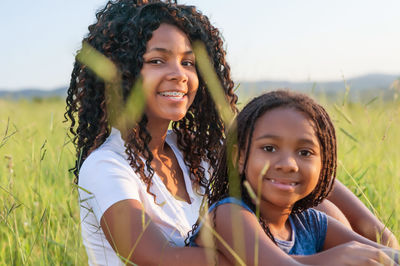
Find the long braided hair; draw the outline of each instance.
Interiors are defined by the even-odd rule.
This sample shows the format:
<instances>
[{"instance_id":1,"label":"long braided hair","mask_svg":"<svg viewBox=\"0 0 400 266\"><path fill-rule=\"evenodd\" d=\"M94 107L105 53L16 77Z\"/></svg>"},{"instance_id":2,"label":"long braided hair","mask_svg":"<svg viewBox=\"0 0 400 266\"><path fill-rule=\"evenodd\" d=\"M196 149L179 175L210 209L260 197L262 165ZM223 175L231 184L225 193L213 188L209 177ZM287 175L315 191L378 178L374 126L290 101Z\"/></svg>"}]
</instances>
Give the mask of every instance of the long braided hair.
<instances>
[{"instance_id":1,"label":"long braided hair","mask_svg":"<svg viewBox=\"0 0 400 266\"><path fill-rule=\"evenodd\" d=\"M243 169L239 176L239 182L235 182L239 187L239 195L231 195L229 191L235 191L229 178L230 167L238 165L238 154L232 153L227 154L227 144L221 152L219 165L217 170L212 176L208 187L206 191L207 201L206 199L207 207L227 197L233 196L238 197L242 200L255 212L256 207L247 190L244 186L244 182L246 178L244 173L247 165L252 138L256 122L262 115L271 110L280 107L293 108L307 115L315 123L315 132L320 143L322 165L318 183L315 188L309 195L295 203L291 213L299 213L311 207L318 205L331 191L336 174L337 160L336 138L334 126L328 114L322 106L306 95L285 90L278 90L263 94L250 101L237 116L237 131L234 129L237 136L237 152L245 152ZM275 241L268 227L267 222L260 218L260 223L268 236ZM192 232L198 227L198 221L194 226ZM235 163L229 164L228 159Z\"/></svg>"},{"instance_id":2,"label":"long braided hair","mask_svg":"<svg viewBox=\"0 0 400 266\"><path fill-rule=\"evenodd\" d=\"M233 90L234 85L230 75L230 68L225 59L226 52L223 48L223 42L218 29L211 25L209 19L192 6L178 5L176 1L166 0L118 0L108 2L105 7L96 14L97 21L88 27L89 33L83 40L111 60L118 68L121 75L122 98L125 102L131 91L133 85L140 77L140 71L143 65L143 55L146 51L146 44L152 38L152 33L163 23L174 25L184 32L191 42L200 41L204 43L212 64L233 111L236 112L237 97ZM76 147L77 157L73 170L76 184L78 181L80 167L89 154L103 143L110 134L111 128L106 106L105 83L83 64L76 60L74 66L68 91L65 118L71 122L70 129L72 140ZM172 122L172 129L176 134L179 148L183 151L185 163L190 168L192 182L206 188L207 180L201 162L206 160L211 166L210 172L214 170L224 137L224 125L203 79L199 76L199 86L196 96L185 117L179 121ZM146 128L148 120L144 113L139 122L125 134L121 134L125 142L126 153L131 166L146 184L149 191L154 173L151 164L153 157L148 145L151 140L151 136Z\"/></svg>"}]
</instances>

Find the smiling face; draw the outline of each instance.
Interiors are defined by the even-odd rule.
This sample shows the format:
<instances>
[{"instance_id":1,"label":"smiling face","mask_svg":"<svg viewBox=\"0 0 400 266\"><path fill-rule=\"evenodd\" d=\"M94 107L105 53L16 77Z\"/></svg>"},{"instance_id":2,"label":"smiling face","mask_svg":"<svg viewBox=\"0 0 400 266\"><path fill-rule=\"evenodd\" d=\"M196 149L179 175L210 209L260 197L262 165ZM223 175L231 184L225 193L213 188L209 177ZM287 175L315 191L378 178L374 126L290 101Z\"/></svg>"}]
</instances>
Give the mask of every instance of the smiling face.
<instances>
[{"instance_id":1,"label":"smiling face","mask_svg":"<svg viewBox=\"0 0 400 266\"><path fill-rule=\"evenodd\" d=\"M249 157L245 171L246 178L252 187L254 191L257 191L258 180L265 165L269 162L269 167L266 173L261 178L261 201L268 204L271 204L279 208L292 208L294 203L310 194L314 189L318 183L321 170L321 151L320 144L314 129L314 123L304 113L292 108L279 107L268 111L258 118L255 125L250 147ZM244 157L245 152L242 151L240 156L239 165L243 169Z\"/></svg>"},{"instance_id":2,"label":"smiling face","mask_svg":"<svg viewBox=\"0 0 400 266\"><path fill-rule=\"evenodd\" d=\"M191 44L185 33L175 26L168 24L161 24L160 27L153 32L152 37L147 43L145 55L143 55L144 63L140 73L143 80L143 88L147 97L147 103L145 112L150 120L177 121L183 118L195 98L199 82L195 65L195 56L192 50Z\"/></svg>"}]
</instances>

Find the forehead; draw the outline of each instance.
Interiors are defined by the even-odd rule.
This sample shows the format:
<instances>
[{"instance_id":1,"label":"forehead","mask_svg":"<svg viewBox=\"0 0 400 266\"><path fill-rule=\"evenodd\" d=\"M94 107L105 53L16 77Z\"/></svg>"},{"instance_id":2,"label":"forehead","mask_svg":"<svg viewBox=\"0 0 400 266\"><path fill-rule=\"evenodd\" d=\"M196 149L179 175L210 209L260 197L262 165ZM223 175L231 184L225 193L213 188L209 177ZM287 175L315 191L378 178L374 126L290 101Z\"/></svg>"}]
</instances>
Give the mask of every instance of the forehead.
<instances>
[{"instance_id":1,"label":"forehead","mask_svg":"<svg viewBox=\"0 0 400 266\"><path fill-rule=\"evenodd\" d=\"M299 139L311 139L317 143L319 142L316 134L315 127L315 123L311 120L309 116L303 112L291 107L279 107L268 111L258 118L255 124L253 138L256 138L266 134L284 138Z\"/></svg>"},{"instance_id":2,"label":"forehead","mask_svg":"<svg viewBox=\"0 0 400 266\"><path fill-rule=\"evenodd\" d=\"M153 31L151 39L147 43L146 47L148 51L153 48L163 48L168 49L177 48L185 50L191 50L191 45L190 41L185 33L176 26L170 24L162 23L157 29Z\"/></svg>"}]
</instances>

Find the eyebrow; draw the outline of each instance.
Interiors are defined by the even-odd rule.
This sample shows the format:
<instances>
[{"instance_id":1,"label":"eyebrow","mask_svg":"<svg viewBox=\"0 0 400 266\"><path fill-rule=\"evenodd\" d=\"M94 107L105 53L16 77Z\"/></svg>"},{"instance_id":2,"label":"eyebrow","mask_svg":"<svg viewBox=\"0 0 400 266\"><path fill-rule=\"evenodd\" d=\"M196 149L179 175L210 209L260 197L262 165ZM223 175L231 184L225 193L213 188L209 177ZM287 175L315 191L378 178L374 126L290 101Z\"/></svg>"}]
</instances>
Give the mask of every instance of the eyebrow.
<instances>
[{"instance_id":1,"label":"eyebrow","mask_svg":"<svg viewBox=\"0 0 400 266\"><path fill-rule=\"evenodd\" d=\"M266 134L264 135L263 135L255 139L256 141L258 140L267 138L268 139L274 139L278 140L282 138L281 137L276 135L270 134ZM300 143L305 143L317 146L317 143L316 143L310 139L306 138L302 138L297 141Z\"/></svg>"},{"instance_id":2,"label":"eyebrow","mask_svg":"<svg viewBox=\"0 0 400 266\"><path fill-rule=\"evenodd\" d=\"M148 51L145 53L153 52L151 51L156 51L167 54L172 54L172 51L168 49L159 47L154 47L152 48ZM189 51L186 51L182 54L188 55L193 54L195 53L191 50L187 50Z\"/></svg>"}]
</instances>

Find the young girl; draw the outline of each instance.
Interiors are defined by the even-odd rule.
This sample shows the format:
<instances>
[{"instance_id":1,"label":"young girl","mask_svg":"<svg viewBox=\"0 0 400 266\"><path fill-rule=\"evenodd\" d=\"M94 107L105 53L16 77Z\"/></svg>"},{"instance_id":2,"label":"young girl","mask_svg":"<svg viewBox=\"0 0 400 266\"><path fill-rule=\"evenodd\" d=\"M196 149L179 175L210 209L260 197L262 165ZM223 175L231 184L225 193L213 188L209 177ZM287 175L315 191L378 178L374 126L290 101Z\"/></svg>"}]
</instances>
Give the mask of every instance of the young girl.
<instances>
[{"instance_id":1,"label":"young girl","mask_svg":"<svg viewBox=\"0 0 400 266\"><path fill-rule=\"evenodd\" d=\"M237 142L233 149L238 151L229 154L225 151L222 157L220 167L212 177L207 191L209 210L214 222L214 229L242 259L246 265L253 265L257 259L260 264L276 265L284 263L295 263L289 259L283 259L276 247L291 255L310 255L327 250L314 256L295 257L299 262L343 265L347 262L358 266L365 260L372 260L378 262L390 263L391 259L380 250L384 251L388 254L398 256L397 252L360 236L325 214L311 208L326 198L333 186L336 173L336 140L334 127L327 113L321 106L305 95L282 90L266 93L252 100L240 113L237 118ZM228 158L237 166L240 174L239 190L235 186L231 167L226 163ZM232 252L221 241L217 241L217 248L233 263L235 259ZM197 236L201 225L190 239L191 245L206 245ZM234 246L235 238L243 240L245 252L241 251L239 246ZM259 246L258 257L254 252L256 242ZM258 235L260 243L255 236L260 233L260 225L265 234ZM230 196L235 191L240 191L234 198ZM235 225L243 227L244 235ZM339 246L354 240L360 243L353 242ZM255 216L259 209L259 218ZM271 246L272 241L276 246Z\"/></svg>"}]
</instances>

